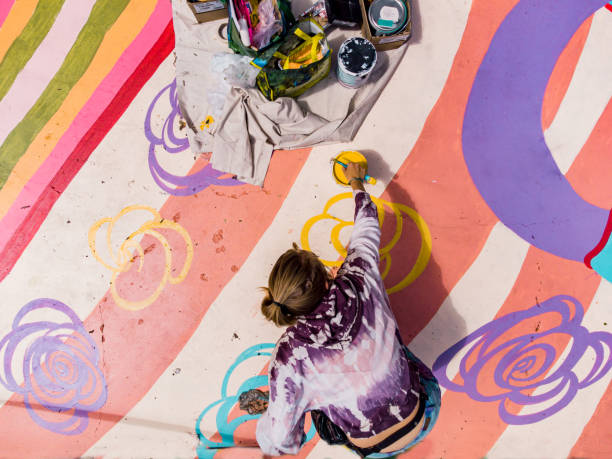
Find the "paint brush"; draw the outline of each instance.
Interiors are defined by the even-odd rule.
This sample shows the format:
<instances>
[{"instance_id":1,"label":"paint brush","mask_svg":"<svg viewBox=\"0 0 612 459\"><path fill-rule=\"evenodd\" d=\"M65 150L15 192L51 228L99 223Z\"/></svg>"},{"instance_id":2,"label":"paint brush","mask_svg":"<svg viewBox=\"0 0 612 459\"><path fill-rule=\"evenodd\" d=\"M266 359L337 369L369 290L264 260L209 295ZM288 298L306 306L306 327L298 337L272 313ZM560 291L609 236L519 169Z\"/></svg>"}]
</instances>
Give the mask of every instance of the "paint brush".
<instances>
[{"instance_id":1,"label":"paint brush","mask_svg":"<svg viewBox=\"0 0 612 459\"><path fill-rule=\"evenodd\" d=\"M377 182L375 178L371 177L371 176L366 174L364 177L365 182L373 185ZM345 168L347 168L347 164L344 163L340 161L335 158L334 157L331 161L340 165Z\"/></svg>"}]
</instances>

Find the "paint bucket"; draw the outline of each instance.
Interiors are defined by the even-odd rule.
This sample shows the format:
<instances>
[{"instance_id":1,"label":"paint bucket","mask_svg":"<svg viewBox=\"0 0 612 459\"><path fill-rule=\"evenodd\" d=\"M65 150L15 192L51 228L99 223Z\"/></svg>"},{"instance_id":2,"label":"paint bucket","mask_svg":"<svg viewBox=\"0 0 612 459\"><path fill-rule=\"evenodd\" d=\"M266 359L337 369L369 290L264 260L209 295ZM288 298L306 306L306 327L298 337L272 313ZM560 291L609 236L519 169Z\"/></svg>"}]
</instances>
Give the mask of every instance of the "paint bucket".
<instances>
[{"instance_id":1,"label":"paint bucket","mask_svg":"<svg viewBox=\"0 0 612 459\"><path fill-rule=\"evenodd\" d=\"M377 61L376 49L372 43L364 38L360 37L353 37L342 43L338 52L337 76L340 83L344 86L350 88L357 88L364 85L375 66Z\"/></svg>"},{"instance_id":2,"label":"paint bucket","mask_svg":"<svg viewBox=\"0 0 612 459\"><path fill-rule=\"evenodd\" d=\"M401 0L374 0L371 4L368 11L368 18L370 25L374 31L376 36L385 35L390 35L399 33L406 27L408 15L406 4Z\"/></svg>"}]
</instances>

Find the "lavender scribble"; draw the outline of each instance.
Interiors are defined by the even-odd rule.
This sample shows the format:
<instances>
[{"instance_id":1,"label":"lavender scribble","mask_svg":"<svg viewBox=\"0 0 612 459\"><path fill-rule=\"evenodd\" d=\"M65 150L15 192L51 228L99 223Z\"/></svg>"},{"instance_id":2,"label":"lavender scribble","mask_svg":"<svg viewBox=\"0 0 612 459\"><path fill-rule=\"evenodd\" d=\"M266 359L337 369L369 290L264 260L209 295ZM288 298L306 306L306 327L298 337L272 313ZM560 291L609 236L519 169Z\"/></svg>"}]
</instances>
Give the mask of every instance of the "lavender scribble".
<instances>
[{"instance_id":1,"label":"lavender scribble","mask_svg":"<svg viewBox=\"0 0 612 459\"><path fill-rule=\"evenodd\" d=\"M177 118L180 118L180 111L176 89L176 80L167 85L156 95L148 109L145 120L144 130L146 138L150 141L148 160L151 173L154 180L164 191L176 196L186 196L195 194L211 185L234 186L243 184L234 178L220 178L227 173L213 169L209 163L198 171L192 174L184 176L175 175L168 172L159 164L156 154L156 146L162 146L165 151L171 154L175 154L185 150L189 147L188 138L177 136L174 131ZM164 123L162 130L161 137L156 136L152 131L151 122L153 111L158 100L166 93L168 93L171 110Z\"/></svg>"},{"instance_id":2,"label":"lavender scribble","mask_svg":"<svg viewBox=\"0 0 612 459\"><path fill-rule=\"evenodd\" d=\"M581 325L584 315L583 307L576 299L560 294L526 310L515 312L499 318L485 325L461 340L439 356L433 366L434 372L441 385L456 392L464 392L473 400L485 402L499 401L499 416L505 423L520 425L535 423L551 416L566 407L573 399L579 390L588 387L606 375L612 366L612 334L600 331L591 332ZM590 371L581 378L575 371L576 365L590 348L594 357ZM457 354L462 354L458 378L463 383L453 382L447 373L447 366ZM554 345L559 339L569 341L564 358L561 362ZM527 414L516 414L508 410L507 403L530 406ZM540 323L551 323L551 314L557 316L554 326L544 326L540 329ZM526 320L537 325L525 333Z\"/></svg>"},{"instance_id":3,"label":"lavender scribble","mask_svg":"<svg viewBox=\"0 0 612 459\"><path fill-rule=\"evenodd\" d=\"M58 434L73 435L82 433L88 425L88 413L98 410L106 403L107 389L105 378L99 367L99 353L94 342L78 317L67 305L53 299L41 298L32 301L23 306L14 319L11 331L0 340L0 383L9 390L22 395L26 409L33 420L42 427ZM51 316L60 318L53 321L47 320Z\"/></svg>"}]
</instances>

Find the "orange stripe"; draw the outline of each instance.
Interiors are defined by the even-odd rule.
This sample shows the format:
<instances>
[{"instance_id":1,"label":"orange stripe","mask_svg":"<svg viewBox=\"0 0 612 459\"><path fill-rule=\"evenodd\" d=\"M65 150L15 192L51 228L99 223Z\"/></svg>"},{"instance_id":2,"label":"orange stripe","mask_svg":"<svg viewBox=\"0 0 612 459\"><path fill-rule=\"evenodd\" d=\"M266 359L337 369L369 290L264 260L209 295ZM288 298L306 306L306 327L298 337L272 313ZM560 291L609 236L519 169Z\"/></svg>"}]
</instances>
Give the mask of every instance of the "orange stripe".
<instances>
[{"instance_id":1,"label":"orange stripe","mask_svg":"<svg viewBox=\"0 0 612 459\"><path fill-rule=\"evenodd\" d=\"M606 390L597 407L595 412L585 427L580 437L572 449L568 457L573 458L608 458L612 457L612 440L610 437L610 414L612 411L612 381Z\"/></svg>"},{"instance_id":2,"label":"orange stripe","mask_svg":"<svg viewBox=\"0 0 612 459\"><path fill-rule=\"evenodd\" d=\"M542 122L543 130L548 129L553 121L565 94L570 84L577 64L589 34L593 18L591 17L581 25L562 53L552 73L544 96L542 108Z\"/></svg>"},{"instance_id":3,"label":"orange stripe","mask_svg":"<svg viewBox=\"0 0 612 459\"><path fill-rule=\"evenodd\" d=\"M474 0L462 39L444 90L429 116L416 144L383 195L386 200L405 204L417 210L427 223L432 237L432 249L431 260L422 275L406 288L390 296L391 305L396 316L402 336L407 343L422 330L435 314L451 290L477 257L497 220L476 189L463 159L461 136L465 108L478 67L498 26L517 0ZM402 260L410 267L415 254L410 250L420 238L416 234L412 244L398 244L390 254L393 260Z\"/></svg>"},{"instance_id":4,"label":"orange stripe","mask_svg":"<svg viewBox=\"0 0 612 459\"><path fill-rule=\"evenodd\" d=\"M17 0L14 4L0 30L0 61L3 59L7 51L14 41L19 36L30 19L38 3L38 0Z\"/></svg>"},{"instance_id":5,"label":"orange stripe","mask_svg":"<svg viewBox=\"0 0 612 459\"><path fill-rule=\"evenodd\" d=\"M141 311L131 312L116 306L109 292L84 321L84 329L96 331L91 335L102 352L104 360L103 368L108 388L108 400L100 412L92 414L88 428L80 436L72 437L58 435L37 426L22 407L23 397L15 395L0 410L0 430L3 434L3 449L16 457L40 457L40 445L44 445L45 456L54 457L79 457L104 435L144 396L159 377L168 367L196 330L210 306L251 252L278 212L309 154L310 149L274 153L264 189L248 185L237 186L230 189L222 187L210 187L198 194L188 197L170 197L161 210L163 218L176 220L190 235L195 247L191 268L185 280L177 284L168 284L155 303ZM155 283L159 278L145 277L133 269L119 276L117 284L143 286L143 291ZM146 254L145 269L150 266L152 275L165 263L156 263L164 250L158 247ZM182 264L180 244L173 252L175 266ZM141 246L148 247L158 240L145 236ZM193 170L201 168L204 161L198 160ZM102 343L100 329L102 324L105 339ZM225 251L216 251L223 245Z\"/></svg>"},{"instance_id":6,"label":"orange stripe","mask_svg":"<svg viewBox=\"0 0 612 459\"><path fill-rule=\"evenodd\" d=\"M106 34L95 56L87 70L82 77L72 89L58 110L43 128L14 167L4 186L0 191L0 219L5 216L14 200L32 176L49 155L74 118L82 108L104 78L112 69L116 62L142 29L148 20L156 5L157 0L132 0L127 6L121 15Z\"/></svg>"}]
</instances>

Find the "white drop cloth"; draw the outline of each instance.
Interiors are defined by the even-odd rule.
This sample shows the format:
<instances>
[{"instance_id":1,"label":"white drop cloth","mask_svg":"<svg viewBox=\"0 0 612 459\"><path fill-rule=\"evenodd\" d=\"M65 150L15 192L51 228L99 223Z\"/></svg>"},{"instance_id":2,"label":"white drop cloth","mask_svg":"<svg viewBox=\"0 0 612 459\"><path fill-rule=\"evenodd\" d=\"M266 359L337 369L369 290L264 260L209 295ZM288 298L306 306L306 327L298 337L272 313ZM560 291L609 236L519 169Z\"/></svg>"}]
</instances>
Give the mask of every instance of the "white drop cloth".
<instances>
[{"instance_id":1,"label":"white drop cloth","mask_svg":"<svg viewBox=\"0 0 612 459\"><path fill-rule=\"evenodd\" d=\"M394 50L378 52L378 62L367 83L359 89L348 89L339 84L336 77L336 51L344 40L360 33L355 30L332 29L327 38L333 51L332 70L327 78L296 99L280 98L272 102L265 99L257 89L233 88L229 91L222 111L208 128L202 122L216 110L210 103L208 92L217 92L219 85L215 72L211 71L209 64L214 53L231 51L218 32L226 20L198 24L184 0L172 0L176 47L176 73L178 96L182 115L187 120L189 141L193 152L212 152L211 165L216 169L237 175L240 180L262 186L273 149L293 149L333 142L344 142L352 140L369 111L393 74L405 51L406 44Z\"/></svg>"}]
</instances>

